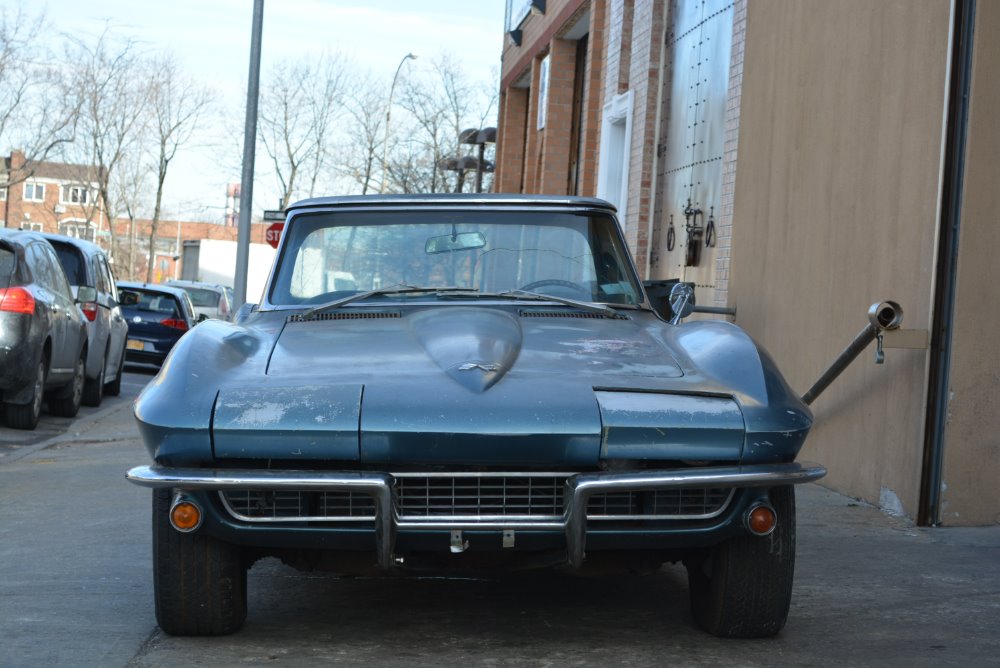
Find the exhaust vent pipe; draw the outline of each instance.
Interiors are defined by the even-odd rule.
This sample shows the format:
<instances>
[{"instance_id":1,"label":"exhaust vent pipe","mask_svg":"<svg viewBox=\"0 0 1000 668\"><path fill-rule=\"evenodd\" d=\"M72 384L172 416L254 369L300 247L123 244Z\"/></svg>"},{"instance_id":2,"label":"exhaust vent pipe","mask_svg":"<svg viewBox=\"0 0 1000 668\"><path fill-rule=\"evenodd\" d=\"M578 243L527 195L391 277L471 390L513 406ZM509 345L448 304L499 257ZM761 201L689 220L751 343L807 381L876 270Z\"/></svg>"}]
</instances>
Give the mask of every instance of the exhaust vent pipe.
<instances>
[{"instance_id":1,"label":"exhaust vent pipe","mask_svg":"<svg viewBox=\"0 0 1000 668\"><path fill-rule=\"evenodd\" d=\"M900 305L893 301L883 301L873 304L868 311L869 322L836 359L828 369L802 397L803 403L810 405L858 356L873 340L877 340L876 363L881 365L884 361L884 354L882 346L882 335L884 331L898 329L902 323L903 311Z\"/></svg>"}]
</instances>

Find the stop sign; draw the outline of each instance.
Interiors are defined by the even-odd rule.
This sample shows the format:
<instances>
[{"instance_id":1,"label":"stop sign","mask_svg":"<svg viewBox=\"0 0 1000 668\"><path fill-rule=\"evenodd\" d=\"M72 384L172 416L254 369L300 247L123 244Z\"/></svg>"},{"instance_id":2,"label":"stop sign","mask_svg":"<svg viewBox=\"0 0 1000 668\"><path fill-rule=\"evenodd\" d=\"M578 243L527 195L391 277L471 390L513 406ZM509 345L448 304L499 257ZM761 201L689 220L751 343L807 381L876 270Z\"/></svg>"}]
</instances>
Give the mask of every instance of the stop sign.
<instances>
[{"instance_id":1,"label":"stop sign","mask_svg":"<svg viewBox=\"0 0 1000 668\"><path fill-rule=\"evenodd\" d=\"M276 222L268 227L265 234L265 241L274 248L277 249L284 226L284 222Z\"/></svg>"}]
</instances>

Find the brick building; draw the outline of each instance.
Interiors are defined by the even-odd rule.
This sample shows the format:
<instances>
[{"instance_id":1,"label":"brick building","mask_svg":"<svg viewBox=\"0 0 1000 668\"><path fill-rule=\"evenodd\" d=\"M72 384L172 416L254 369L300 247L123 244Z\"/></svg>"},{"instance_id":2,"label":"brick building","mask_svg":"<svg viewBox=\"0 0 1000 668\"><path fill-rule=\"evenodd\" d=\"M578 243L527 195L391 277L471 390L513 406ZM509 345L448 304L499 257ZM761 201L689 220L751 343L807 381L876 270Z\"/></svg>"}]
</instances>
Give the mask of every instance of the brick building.
<instances>
[{"instance_id":1,"label":"brick building","mask_svg":"<svg viewBox=\"0 0 1000 668\"><path fill-rule=\"evenodd\" d=\"M21 151L12 151L11 155L3 159L0 181L9 185L0 188L0 226L83 238L109 249L114 238L115 252L111 253L113 268L118 278L145 279L152 220L117 218L111 228L98 192L98 173L95 167L56 162L27 160ZM227 192L226 225L207 222L160 220L154 247L154 282L179 277L179 256L184 241L207 239L236 241L239 229L229 224L238 196L238 186L230 186ZM251 231L251 243L265 243L264 234L270 223L253 223Z\"/></svg>"},{"instance_id":2,"label":"brick building","mask_svg":"<svg viewBox=\"0 0 1000 668\"><path fill-rule=\"evenodd\" d=\"M969 0L838 0L509 0L502 64L495 189L500 192L597 195L617 204L625 234L644 279L678 278L695 283L698 303L728 307L734 320L774 354L793 387L803 393L861 328L869 304L891 298L904 305L906 337L886 338L886 364L877 367L865 354L813 406L817 422L803 455L829 465L827 485L929 524L987 524L1000 522L1000 457L996 457L1000 413L990 408L1000 390L1000 349L981 342L1000 327L997 302L1000 192L1000 125L995 122L1000 104L1000 3Z\"/></svg>"}]
</instances>

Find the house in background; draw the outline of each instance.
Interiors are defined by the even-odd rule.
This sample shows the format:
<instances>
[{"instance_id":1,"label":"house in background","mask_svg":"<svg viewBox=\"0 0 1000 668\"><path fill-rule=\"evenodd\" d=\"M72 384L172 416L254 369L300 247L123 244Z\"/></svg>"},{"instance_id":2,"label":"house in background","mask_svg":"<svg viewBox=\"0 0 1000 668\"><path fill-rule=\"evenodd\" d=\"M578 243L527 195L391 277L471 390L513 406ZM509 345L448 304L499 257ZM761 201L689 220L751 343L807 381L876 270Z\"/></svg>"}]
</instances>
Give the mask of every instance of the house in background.
<instances>
[{"instance_id":1,"label":"house in background","mask_svg":"<svg viewBox=\"0 0 1000 668\"><path fill-rule=\"evenodd\" d=\"M9 185L0 188L0 212L4 226L65 235L94 241L101 226L107 227L107 219L98 194L98 172L96 167L55 162L26 160L23 152L13 150L8 157L3 158L3 170L0 181Z\"/></svg>"},{"instance_id":2,"label":"house in background","mask_svg":"<svg viewBox=\"0 0 1000 668\"><path fill-rule=\"evenodd\" d=\"M878 366L866 354L812 405L817 422L803 455L830 467L824 484L928 524L988 524L1000 522L999 412L992 408L1000 391L1000 348L987 342L1000 326L997 292L1000 265L993 260L1000 246L1000 123L1000 4L973 0L789 2L775 0L511 0L508 10L501 79L496 191L503 192L598 195L618 205L624 232L645 279L678 278L695 283L699 302L732 310L734 320L773 353L794 388L804 392L865 323L870 303L891 298L903 304L907 334L886 339L886 364Z\"/></svg>"}]
</instances>

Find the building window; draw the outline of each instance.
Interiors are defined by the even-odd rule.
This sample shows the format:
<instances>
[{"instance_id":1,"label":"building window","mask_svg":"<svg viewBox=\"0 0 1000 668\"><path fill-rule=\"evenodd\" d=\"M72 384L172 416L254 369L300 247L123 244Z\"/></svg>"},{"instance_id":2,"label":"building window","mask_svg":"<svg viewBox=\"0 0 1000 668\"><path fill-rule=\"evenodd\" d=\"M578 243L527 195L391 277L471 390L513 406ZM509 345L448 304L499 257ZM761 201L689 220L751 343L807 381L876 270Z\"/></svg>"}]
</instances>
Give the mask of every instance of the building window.
<instances>
[{"instance_id":1,"label":"building window","mask_svg":"<svg viewBox=\"0 0 1000 668\"><path fill-rule=\"evenodd\" d=\"M5 201L7 198L7 188L5 187L0 187L0 201Z\"/></svg>"},{"instance_id":2,"label":"building window","mask_svg":"<svg viewBox=\"0 0 1000 668\"><path fill-rule=\"evenodd\" d=\"M91 223L84 221L72 221L60 223L59 228L60 234L93 242L96 237L96 227Z\"/></svg>"},{"instance_id":3,"label":"building window","mask_svg":"<svg viewBox=\"0 0 1000 668\"><path fill-rule=\"evenodd\" d=\"M84 205L92 203L92 191L88 188L80 186L62 186L62 203Z\"/></svg>"},{"instance_id":4,"label":"building window","mask_svg":"<svg viewBox=\"0 0 1000 668\"><path fill-rule=\"evenodd\" d=\"M546 124L546 112L548 96L549 74L549 64L550 58L547 54L542 60L540 64L538 91L537 127L538 131L544 128Z\"/></svg>"},{"instance_id":5,"label":"building window","mask_svg":"<svg viewBox=\"0 0 1000 668\"><path fill-rule=\"evenodd\" d=\"M36 183L25 183L24 190L24 200L29 201L36 201L40 202L44 201L45 188L44 184Z\"/></svg>"},{"instance_id":6,"label":"building window","mask_svg":"<svg viewBox=\"0 0 1000 668\"><path fill-rule=\"evenodd\" d=\"M21 230L26 230L34 232L44 232L44 227L43 223L26 221L21 224Z\"/></svg>"},{"instance_id":7,"label":"building window","mask_svg":"<svg viewBox=\"0 0 1000 668\"><path fill-rule=\"evenodd\" d=\"M617 207L620 220L625 223L628 187L629 157L631 139L632 95L630 90L613 98L605 107L603 112L598 177L597 196L610 202Z\"/></svg>"}]
</instances>

